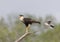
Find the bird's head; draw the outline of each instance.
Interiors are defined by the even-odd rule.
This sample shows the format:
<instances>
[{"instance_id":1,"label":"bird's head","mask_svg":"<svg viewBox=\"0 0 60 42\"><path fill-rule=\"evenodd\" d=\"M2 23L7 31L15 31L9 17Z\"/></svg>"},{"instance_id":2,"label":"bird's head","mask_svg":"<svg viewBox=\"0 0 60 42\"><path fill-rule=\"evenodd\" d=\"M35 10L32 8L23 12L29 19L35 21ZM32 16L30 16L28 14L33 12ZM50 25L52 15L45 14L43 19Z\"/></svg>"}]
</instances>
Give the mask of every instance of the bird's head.
<instances>
[{"instance_id":1,"label":"bird's head","mask_svg":"<svg viewBox=\"0 0 60 42\"><path fill-rule=\"evenodd\" d=\"M51 21L47 21L48 24L51 24Z\"/></svg>"},{"instance_id":2,"label":"bird's head","mask_svg":"<svg viewBox=\"0 0 60 42\"><path fill-rule=\"evenodd\" d=\"M19 15L19 18L22 22L24 18L24 16L23 15Z\"/></svg>"}]
</instances>

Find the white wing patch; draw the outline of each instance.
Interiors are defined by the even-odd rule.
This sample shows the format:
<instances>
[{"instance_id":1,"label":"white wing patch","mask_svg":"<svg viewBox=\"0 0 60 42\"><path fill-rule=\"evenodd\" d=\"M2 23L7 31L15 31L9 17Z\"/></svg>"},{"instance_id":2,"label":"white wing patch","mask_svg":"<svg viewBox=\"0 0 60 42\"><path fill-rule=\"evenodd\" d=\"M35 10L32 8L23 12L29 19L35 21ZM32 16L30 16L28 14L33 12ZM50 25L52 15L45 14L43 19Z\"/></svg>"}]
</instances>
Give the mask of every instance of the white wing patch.
<instances>
[{"instance_id":1,"label":"white wing patch","mask_svg":"<svg viewBox=\"0 0 60 42\"><path fill-rule=\"evenodd\" d=\"M44 24L47 26L49 26L49 24L47 23Z\"/></svg>"}]
</instances>

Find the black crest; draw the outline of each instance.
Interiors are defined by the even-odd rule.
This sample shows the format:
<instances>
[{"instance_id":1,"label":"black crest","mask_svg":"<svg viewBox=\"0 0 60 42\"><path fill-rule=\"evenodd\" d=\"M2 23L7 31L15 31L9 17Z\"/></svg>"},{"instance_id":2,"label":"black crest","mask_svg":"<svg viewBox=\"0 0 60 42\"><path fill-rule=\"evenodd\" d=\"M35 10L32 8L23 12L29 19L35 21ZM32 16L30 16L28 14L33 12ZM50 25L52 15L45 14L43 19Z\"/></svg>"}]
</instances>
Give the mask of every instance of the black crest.
<instances>
[{"instance_id":1,"label":"black crest","mask_svg":"<svg viewBox=\"0 0 60 42\"><path fill-rule=\"evenodd\" d=\"M22 16L24 15L20 15L18 16Z\"/></svg>"}]
</instances>

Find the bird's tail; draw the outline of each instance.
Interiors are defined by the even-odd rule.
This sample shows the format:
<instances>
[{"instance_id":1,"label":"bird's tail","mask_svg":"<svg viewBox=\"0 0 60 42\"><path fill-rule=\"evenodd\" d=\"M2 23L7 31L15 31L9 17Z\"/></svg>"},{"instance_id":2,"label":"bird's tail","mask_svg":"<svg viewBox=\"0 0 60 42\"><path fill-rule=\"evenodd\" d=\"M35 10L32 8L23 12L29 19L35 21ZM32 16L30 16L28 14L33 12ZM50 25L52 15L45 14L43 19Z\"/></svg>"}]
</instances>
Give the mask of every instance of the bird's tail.
<instances>
[{"instance_id":1,"label":"bird's tail","mask_svg":"<svg viewBox=\"0 0 60 42\"><path fill-rule=\"evenodd\" d=\"M32 23L37 23L42 24L38 21L32 21Z\"/></svg>"}]
</instances>

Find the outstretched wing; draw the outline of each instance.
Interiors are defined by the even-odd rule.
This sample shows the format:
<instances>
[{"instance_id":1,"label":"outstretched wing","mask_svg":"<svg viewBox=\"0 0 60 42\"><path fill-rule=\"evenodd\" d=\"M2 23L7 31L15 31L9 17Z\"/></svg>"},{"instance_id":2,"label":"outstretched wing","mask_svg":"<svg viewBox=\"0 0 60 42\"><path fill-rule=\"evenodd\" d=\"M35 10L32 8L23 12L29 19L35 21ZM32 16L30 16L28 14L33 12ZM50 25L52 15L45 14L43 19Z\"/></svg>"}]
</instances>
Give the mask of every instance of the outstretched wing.
<instances>
[{"instance_id":1,"label":"outstretched wing","mask_svg":"<svg viewBox=\"0 0 60 42\"><path fill-rule=\"evenodd\" d=\"M44 23L46 24L45 25L50 27L53 28L54 28L54 24L53 26L52 21L48 21Z\"/></svg>"}]
</instances>

